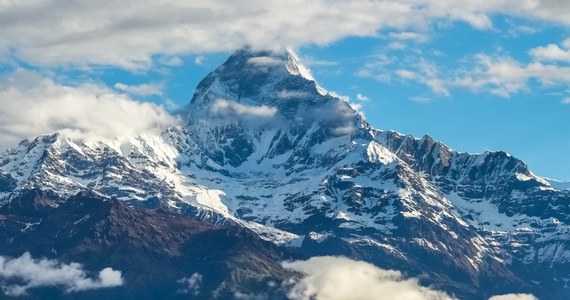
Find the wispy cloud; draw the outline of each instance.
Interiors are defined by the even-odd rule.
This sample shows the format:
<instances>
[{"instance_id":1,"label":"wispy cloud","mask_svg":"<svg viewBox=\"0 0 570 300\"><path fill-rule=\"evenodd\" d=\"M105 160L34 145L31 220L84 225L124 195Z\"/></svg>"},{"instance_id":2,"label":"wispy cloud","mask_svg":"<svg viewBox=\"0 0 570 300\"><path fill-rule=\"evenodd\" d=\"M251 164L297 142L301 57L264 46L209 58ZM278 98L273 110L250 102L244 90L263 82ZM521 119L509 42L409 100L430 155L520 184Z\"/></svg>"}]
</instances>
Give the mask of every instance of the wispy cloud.
<instances>
[{"instance_id":1,"label":"wispy cloud","mask_svg":"<svg viewBox=\"0 0 570 300\"><path fill-rule=\"evenodd\" d=\"M110 268L105 268L101 270L96 278L89 278L87 272L83 270L83 265L76 263L65 264L54 260L42 258L43 259L33 259L28 252L17 258L12 258L0 256L0 285L5 295L10 296L22 296L27 294L30 289L42 287L59 287L68 293L95 289L108 288L120 286L124 284L121 272Z\"/></svg>"},{"instance_id":2,"label":"wispy cloud","mask_svg":"<svg viewBox=\"0 0 570 300\"><path fill-rule=\"evenodd\" d=\"M277 112L277 108L269 106L263 105L250 105L238 103L230 100L218 99L213 104L210 109L213 114L221 116L244 116L258 118L269 118L274 117Z\"/></svg>"},{"instance_id":3,"label":"wispy cloud","mask_svg":"<svg viewBox=\"0 0 570 300\"><path fill-rule=\"evenodd\" d=\"M154 83L148 84L133 85L129 85L122 83L116 83L113 87L117 90L122 91L134 96L162 96L163 85Z\"/></svg>"},{"instance_id":4,"label":"wispy cloud","mask_svg":"<svg viewBox=\"0 0 570 300\"><path fill-rule=\"evenodd\" d=\"M545 64L541 62L532 62L524 64L508 56L492 56L484 54L480 54L476 56L476 65L470 69L463 69L462 73L457 76L451 84L461 87L466 87L476 91L488 91L493 94L504 97L509 97L513 94L529 90L529 80L533 79L538 81L544 87L550 87L570 84L570 67L553 64Z\"/></svg>"},{"instance_id":5,"label":"wispy cloud","mask_svg":"<svg viewBox=\"0 0 570 300\"><path fill-rule=\"evenodd\" d=\"M428 62L423 59L416 63L416 68L413 70L403 69L399 69L394 72L402 79L407 80L415 81L428 87L436 94L446 96L451 96L447 85L444 79L442 79L439 68L433 63Z\"/></svg>"}]
</instances>

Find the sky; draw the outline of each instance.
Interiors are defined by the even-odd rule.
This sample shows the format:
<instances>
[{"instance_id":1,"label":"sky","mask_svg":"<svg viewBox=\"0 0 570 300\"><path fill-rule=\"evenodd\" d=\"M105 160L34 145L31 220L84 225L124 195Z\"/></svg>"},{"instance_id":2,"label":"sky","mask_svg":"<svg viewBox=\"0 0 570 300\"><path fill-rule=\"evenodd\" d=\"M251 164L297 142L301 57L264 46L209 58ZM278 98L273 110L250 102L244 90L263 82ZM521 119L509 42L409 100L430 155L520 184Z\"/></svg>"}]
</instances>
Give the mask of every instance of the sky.
<instances>
[{"instance_id":1,"label":"sky","mask_svg":"<svg viewBox=\"0 0 570 300\"><path fill-rule=\"evenodd\" d=\"M357 107L374 127L422 137L425 133L459 151L479 153L488 150L503 150L525 161L536 175L570 181L570 17L570 2L562 0L343 0L286 1L274 0L110 1L0 0L0 149L15 146L20 140L57 131L76 137L111 137L161 129L177 123L176 110L188 103L198 82L236 50L247 45L256 49L280 49L291 46L322 86L343 96Z\"/></svg>"}]
</instances>

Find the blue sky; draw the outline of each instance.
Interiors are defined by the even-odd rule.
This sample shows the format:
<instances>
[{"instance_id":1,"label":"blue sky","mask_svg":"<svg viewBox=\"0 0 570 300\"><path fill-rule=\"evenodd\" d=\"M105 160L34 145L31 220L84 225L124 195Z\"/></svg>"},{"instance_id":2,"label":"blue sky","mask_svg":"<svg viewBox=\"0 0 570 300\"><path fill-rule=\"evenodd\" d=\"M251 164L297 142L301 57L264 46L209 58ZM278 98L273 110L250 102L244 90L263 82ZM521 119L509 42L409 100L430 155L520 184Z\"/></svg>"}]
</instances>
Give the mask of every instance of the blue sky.
<instances>
[{"instance_id":1,"label":"blue sky","mask_svg":"<svg viewBox=\"0 0 570 300\"><path fill-rule=\"evenodd\" d=\"M504 150L527 162L537 175L570 181L570 20L570 5L556 1L509 0L487 1L448 0L368 1L337 1L319 0L309 4L302 1L244 1L237 4L226 0L194 1L186 5L176 1L142 1L135 7L123 1L77 2L64 7L57 1L39 0L23 4L0 2L0 105L0 146L6 148L20 140L53 131L67 131L77 135L123 135L174 124L177 120L164 111L174 111L188 102L199 80L224 61L232 51L246 45L262 49L292 46L323 87L345 97L358 106L372 125L381 129L394 130L420 137L427 134L459 151L480 152L487 150Z\"/></svg>"}]
</instances>

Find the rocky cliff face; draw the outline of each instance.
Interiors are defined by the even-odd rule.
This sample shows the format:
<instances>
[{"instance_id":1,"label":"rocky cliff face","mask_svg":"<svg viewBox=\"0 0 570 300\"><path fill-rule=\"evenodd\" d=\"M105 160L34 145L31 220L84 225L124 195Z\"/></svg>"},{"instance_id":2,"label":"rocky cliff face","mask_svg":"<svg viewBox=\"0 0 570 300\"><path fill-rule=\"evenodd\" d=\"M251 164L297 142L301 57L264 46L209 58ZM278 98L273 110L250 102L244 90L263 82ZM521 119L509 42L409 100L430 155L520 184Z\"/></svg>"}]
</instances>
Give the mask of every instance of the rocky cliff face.
<instances>
[{"instance_id":1,"label":"rocky cliff face","mask_svg":"<svg viewBox=\"0 0 570 300\"><path fill-rule=\"evenodd\" d=\"M473 154L457 152L427 136L420 139L372 128L348 103L332 96L318 85L292 52L255 52L241 49L201 82L191 102L183 111L183 125L168 129L159 136L149 135L92 143L77 142L58 135L47 136L24 142L0 156L0 195L7 208L21 192L36 188L54 195L51 206L64 206L65 199L87 189L122 201L130 206L164 210L198 217L216 224L232 223L253 230L257 236L304 255L338 254L369 261L385 268L393 268L424 277L426 282L468 298L482 298L487 294L517 291L537 293L548 299L569 295L563 283L570 279L567 265L570 261L568 238L570 192L557 190L544 180L532 174L526 164L504 152Z\"/></svg>"}]
</instances>

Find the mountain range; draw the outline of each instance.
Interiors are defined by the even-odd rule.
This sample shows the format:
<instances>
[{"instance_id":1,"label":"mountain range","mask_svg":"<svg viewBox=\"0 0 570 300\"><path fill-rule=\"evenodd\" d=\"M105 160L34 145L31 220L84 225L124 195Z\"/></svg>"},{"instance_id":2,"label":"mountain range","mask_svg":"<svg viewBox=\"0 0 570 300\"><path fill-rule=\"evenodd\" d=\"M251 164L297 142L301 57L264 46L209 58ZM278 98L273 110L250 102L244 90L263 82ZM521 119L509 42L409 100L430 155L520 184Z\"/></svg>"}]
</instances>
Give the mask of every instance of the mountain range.
<instances>
[{"instance_id":1,"label":"mountain range","mask_svg":"<svg viewBox=\"0 0 570 300\"><path fill-rule=\"evenodd\" d=\"M17 257L24 253L68 263L79 262L92 271L109 266L123 271L125 285L112 289L67 294L55 289L30 289L29 298L98 298L155 298L159 295L170 298L231 298L239 294L260 293L272 299L287 298L284 283L300 275L281 266L280 261L328 255L343 256L368 262L385 269L394 269L462 299L485 299L492 294L532 293L544 300L570 298L570 205L570 191L532 173L524 162L504 152L466 153L455 151L427 135L421 138L373 128L357 110L319 85L292 51L256 51L242 48L200 82L189 104L179 112L181 124L161 132L106 140L74 140L58 133L22 141L19 145L0 154L0 256ZM181 293L179 280L191 278L199 273L200 290Z\"/></svg>"}]
</instances>

